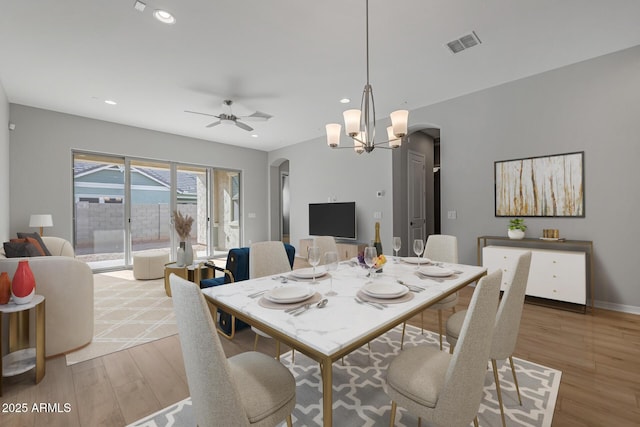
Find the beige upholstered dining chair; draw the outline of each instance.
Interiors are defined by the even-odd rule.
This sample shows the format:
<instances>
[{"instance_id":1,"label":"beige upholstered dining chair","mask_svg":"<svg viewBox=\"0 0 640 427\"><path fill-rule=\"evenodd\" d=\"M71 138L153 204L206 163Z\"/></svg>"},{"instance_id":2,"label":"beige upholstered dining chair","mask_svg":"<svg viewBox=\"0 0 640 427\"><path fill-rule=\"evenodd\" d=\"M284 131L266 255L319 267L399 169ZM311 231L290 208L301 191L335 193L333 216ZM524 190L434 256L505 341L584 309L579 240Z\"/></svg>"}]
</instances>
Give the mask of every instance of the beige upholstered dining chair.
<instances>
[{"instance_id":1,"label":"beige upholstered dining chair","mask_svg":"<svg viewBox=\"0 0 640 427\"><path fill-rule=\"evenodd\" d=\"M453 355L449 354L429 345L422 345L403 350L390 364L387 372L386 391L392 401L390 426L394 426L397 404L420 418L440 427L458 427L468 426L472 419L477 427L477 412L482 399L485 374L491 342L494 331L492 327L495 321L502 272L499 270L482 278L476 287L461 331L459 343Z\"/></svg>"},{"instance_id":2,"label":"beige upholstered dining chair","mask_svg":"<svg viewBox=\"0 0 640 427\"><path fill-rule=\"evenodd\" d=\"M328 252L338 252L337 246L335 240L334 236L317 236L314 240L314 245L320 248L321 259L319 265L323 265L326 264L325 256L324 255Z\"/></svg>"},{"instance_id":3,"label":"beige upholstered dining chair","mask_svg":"<svg viewBox=\"0 0 640 427\"><path fill-rule=\"evenodd\" d=\"M458 264L459 263L457 237L449 235L430 235L427 240L426 247L422 256L436 262L442 262ZM439 330L440 350L443 350L443 337L444 333L443 314L443 310L451 308L455 313L455 307L458 301L458 293L456 292L429 307L429 309L437 311L438 317ZM403 348L404 333L406 325L406 322L403 326L401 348ZM421 313L421 326L422 332L424 332L423 321L423 313Z\"/></svg>"},{"instance_id":4,"label":"beige upholstered dining chair","mask_svg":"<svg viewBox=\"0 0 640 427\"><path fill-rule=\"evenodd\" d=\"M293 376L286 367L269 356L256 352L245 352L227 359L223 349L206 302L198 286L172 273L169 278L189 389L195 414L196 424L201 427L214 426L276 426L286 419L288 427L292 426L291 414L296 404L296 384Z\"/></svg>"},{"instance_id":5,"label":"beige upholstered dining chair","mask_svg":"<svg viewBox=\"0 0 640 427\"><path fill-rule=\"evenodd\" d=\"M278 274L290 272L291 268L283 243L279 241L266 241L254 243L250 246L249 255L249 279L253 279ZM258 341L260 336L271 338L268 334L253 326L250 328L255 332L254 352L257 348ZM276 340L276 357L279 361L280 353L280 342Z\"/></svg>"},{"instance_id":6,"label":"beige upholstered dining chair","mask_svg":"<svg viewBox=\"0 0 640 427\"><path fill-rule=\"evenodd\" d=\"M516 261L511 282L507 284L499 306L495 322L493 339L489 355L492 365L501 414L502 425L506 426L500 385L496 360L509 359L513 377L520 405L522 404L512 356L517 340L524 302L525 295L531 260L531 251L526 251ZM450 345L451 352L459 340L467 311L462 310L449 317L446 326L447 341ZM507 281L511 278L506 277Z\"/></svg>"}]
</instances>

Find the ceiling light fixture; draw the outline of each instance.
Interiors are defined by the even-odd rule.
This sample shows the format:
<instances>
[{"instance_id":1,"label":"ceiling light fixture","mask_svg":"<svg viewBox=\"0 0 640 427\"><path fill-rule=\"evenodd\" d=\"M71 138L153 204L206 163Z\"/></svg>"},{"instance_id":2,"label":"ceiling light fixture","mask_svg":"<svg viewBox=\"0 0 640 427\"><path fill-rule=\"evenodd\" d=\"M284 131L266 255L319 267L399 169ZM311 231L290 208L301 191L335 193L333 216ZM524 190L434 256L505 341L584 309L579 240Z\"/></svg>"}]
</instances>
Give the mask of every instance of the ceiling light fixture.
<instances>
[{"instance_id":1,"label":"ceiling light fixture","mask_svg":"<svg viewBox=\"0 0 640 427\"><path fill-rule=\"evenodd\" d=\"M371 152L377 146L384 148L397 148L401 146L401 139L407 134L408 110L397 110L390 114L392 125L387 128L388 141L375 143L375 127L376 123L373 90L369 81L369 1L366 0L366 66L367 80L363 92L360 109L352 109L344 112L345 132L354 142L354 149L356 153ZM332 123L326 125L327 143L331 148L348 148L346 147L339 147L341 124ZM381 145L389 143L388 147Z\"/></svg>"},{"instance_id":2,"label":"ceiling light fixture","mask_svg":"<svg viewBox=\"0 0 640 427\"><path fill-rule=\"evenodd\" d=\"M109 105L117 105L117 102L112 100L105 100L104 102Z\"/></svg>"},{"instance_id":3,"label":"ceiling light fixture","mask_svg":"<svg viewBox=\"0 0 640 427\"><path fill-rule=\"evenodd\" d=\"M161 9L158 9L153 12L153 16L159 21L166 24L174 24L176 21L175 17L169 12Z\"/></svg>"},{"instance_id":4,"label":"ceiling light fixture","mask_svg":"<svg viewBox=\"0 0 640 427\"><path fill-rule=\"evenodd\" d=\"M350 99L348 98L342 98L341 100L340 98L340 103L345 104L350 102Z\"/></svg>"}]
</instances>

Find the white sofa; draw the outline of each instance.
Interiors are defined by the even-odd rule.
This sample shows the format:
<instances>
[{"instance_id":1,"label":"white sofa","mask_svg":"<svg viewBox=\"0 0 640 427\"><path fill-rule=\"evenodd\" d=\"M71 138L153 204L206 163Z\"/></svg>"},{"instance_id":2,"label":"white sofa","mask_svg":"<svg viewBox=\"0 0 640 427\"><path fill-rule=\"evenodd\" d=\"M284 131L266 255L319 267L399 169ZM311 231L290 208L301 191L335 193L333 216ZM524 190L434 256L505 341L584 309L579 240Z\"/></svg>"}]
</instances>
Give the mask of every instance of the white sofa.
<instances>
[{"instance_id":1,"label":"white sofa","mask_svg":"<svg viewBox=\"0 0 640 427\"><path fill-rule=\"evenodd\" d=\"M90 343L93 337L94 329L94 292L92 271L86 263L75 259L75 254L72 246L67 240L56 237L43 236L42 240L53 256L47 256L24 258L6 258L3 250L0 250L0 272L6 271L11 279L20 260L27 259L36 281L36 293L45 296L45 314L46 318L45 327L45 356L49 357L66 353L84 346Z\"/></svg>"}]
</instances>

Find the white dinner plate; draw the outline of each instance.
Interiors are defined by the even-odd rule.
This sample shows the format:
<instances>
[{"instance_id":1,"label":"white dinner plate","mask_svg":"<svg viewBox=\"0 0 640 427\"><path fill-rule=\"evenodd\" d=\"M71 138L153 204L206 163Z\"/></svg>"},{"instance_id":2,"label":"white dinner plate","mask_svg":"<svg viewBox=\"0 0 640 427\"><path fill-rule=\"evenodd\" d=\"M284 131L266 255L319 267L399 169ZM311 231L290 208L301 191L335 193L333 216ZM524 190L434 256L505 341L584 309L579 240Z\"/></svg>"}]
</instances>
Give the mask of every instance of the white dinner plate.
<instances>
[{"instance_id":1,"label":"white dinner plate","mask_svg":"<svg viewBox=\"0 0 640 427\"><path fill-rule=\"evenodd\" d=\"M304 268L302 269L298 269L291 271L291 275L298 278L305 279L313 279L313 268ZM324 276L327 272L324 266L318 266L315 270L315 276L316 278Z\"/></svg>"},{"instance_id":2,"label":"white dinner plate","mask_svg":"<svg viewBox=\"0 0 640 427\"><path fill-rule=\"evenodd\" d=\"M438 277L447 277L453 275L454 271L446 268L435 266L427 266L418 270L419 273L427 276Z\"/></svg>"},{"instance_id":3,"label":"white dinner plate","mask_svg":"<svg viewBox=\"0 0 640 427\"><path fill-rule=\"evenodd\" d=\"M409 290L408 288L402 285L394 283L377 283L373 282L375 283L368 284L362 287L362 291L369 296L376 298L390 299L398 298L406 294Z\"/></svg>"},{"instance_id":4,"label":"white dinner plate","mask_svg":"<svg viewBox=\"0 0 640 427\"><path fill-rule=\"evenodd\" d=\"M303 301L315 294L315 290L303 285L288 285L276 287L265 294L264 297L271 302L280 303L293 303Z\"/></svg>"},{"instance_id":5,"label":"white dinner plate","mask_svg":"<svg viewBox=\"0 0 640 427\"><path fill-rule=\"evenodd\" d=\"M428 258L422 257L404 257L400 259L402 260L400 261L411 264L427 264L431 262L432 261Z\"/></svg>"}]
</instances>

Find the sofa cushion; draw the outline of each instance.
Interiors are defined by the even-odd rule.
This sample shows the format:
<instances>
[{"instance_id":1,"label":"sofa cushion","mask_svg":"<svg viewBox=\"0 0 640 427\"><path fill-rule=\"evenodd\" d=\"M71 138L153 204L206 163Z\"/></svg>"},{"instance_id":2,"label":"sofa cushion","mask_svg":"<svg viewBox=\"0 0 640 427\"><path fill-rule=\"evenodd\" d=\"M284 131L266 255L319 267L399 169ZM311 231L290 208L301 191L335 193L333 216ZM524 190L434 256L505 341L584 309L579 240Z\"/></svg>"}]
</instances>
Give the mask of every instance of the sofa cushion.
<instances>
[{"instance_id":1,"label":"sofa cushion","mask_svg":"<svg viewBox=\"0 0 640 427\"><path fill-rule=\"evenodd\" d=\"M3 242L4 250L7 258L32 257L41 256L41 254L37 248L26 240L24 241L17 241Z\"/></svg>"},{"instance_id":2,"label":"sofa cushion","mask_svg":"<svg viewBox=\"0 0 640 427\"><path fill-rule=\"evenodd\" d=\"M19 232L17 233L17 237L22 239L27 237L35 239L37 241L44 252L45 255L50 256L52 256L50 252L47 248L40 236L39 233L35 232L31 233Z\"/></svg>"}]
</instances>

